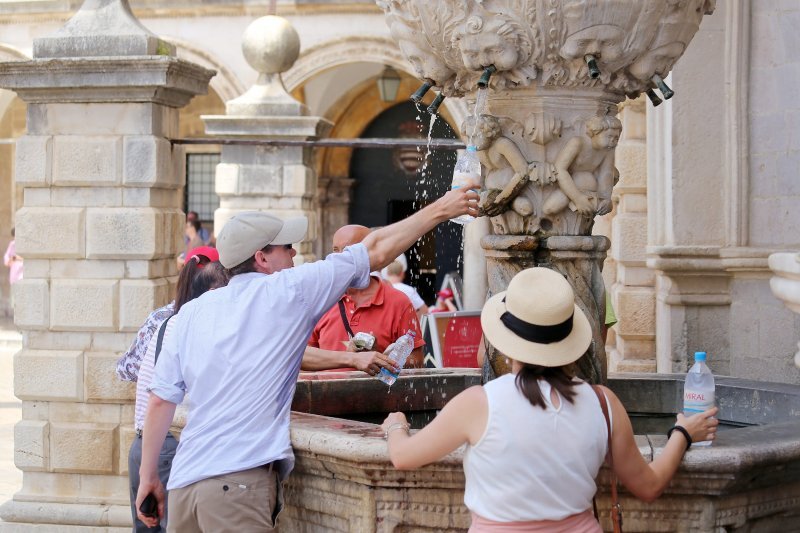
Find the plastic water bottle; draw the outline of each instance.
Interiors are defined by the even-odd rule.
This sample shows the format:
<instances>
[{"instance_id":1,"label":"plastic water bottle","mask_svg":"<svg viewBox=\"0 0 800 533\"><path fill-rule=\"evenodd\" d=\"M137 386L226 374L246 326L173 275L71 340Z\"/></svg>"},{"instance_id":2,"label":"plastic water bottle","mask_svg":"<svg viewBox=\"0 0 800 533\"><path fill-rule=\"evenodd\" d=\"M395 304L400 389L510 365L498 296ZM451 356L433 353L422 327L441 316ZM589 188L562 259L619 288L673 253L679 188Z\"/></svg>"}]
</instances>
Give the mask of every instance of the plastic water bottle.
<instances>
[{"instance_id":1,"label":"plastic water bottle","mask_svg":"<svg viewBox=\"0 0 800 533\"><path fill-rule=\"evenodd\" d=\"M451 189L457 189L471 183L476 185L480 183L481 177L481 165L478 158L476 146L470 144L464 153L460 156L455 164ZM451 219L451 221L459 224L466 224L474 220L473 216L465 214L458 217Z\"/></svg>"},{"instance_id":2,"label":"plastic water bottle","mask_svg":"<svg viewBox=\"0 0 800 533\"><path fill-rule=\"evenodd\" d=\"M694 355L695 362L689 371L686 377L684 391L684 402L683 409L684 415L689 416L705 411L711 408L715 405L715 385L714 378L710 370L706 364L706 352L696 352ZM711 441L703 441L692 444L699 446L706 446L711 445Z\"/></svg>"},{"instance_id":3,"label":"plastic water bottle","mask_svg":"<svg viewBox=\"0 0 800 533\"><path fill-rule=\"evenodd\" d=\"M402 369L407 359L410 355L414 348L415 334L414 330L409 330L403 335L397 339L391 351L387 354L390 360L392 360L397 368ZM382 368L376 378L390 386L397 380L400 370L396 374L384 368Z\"/></svg>"}]
</instances>

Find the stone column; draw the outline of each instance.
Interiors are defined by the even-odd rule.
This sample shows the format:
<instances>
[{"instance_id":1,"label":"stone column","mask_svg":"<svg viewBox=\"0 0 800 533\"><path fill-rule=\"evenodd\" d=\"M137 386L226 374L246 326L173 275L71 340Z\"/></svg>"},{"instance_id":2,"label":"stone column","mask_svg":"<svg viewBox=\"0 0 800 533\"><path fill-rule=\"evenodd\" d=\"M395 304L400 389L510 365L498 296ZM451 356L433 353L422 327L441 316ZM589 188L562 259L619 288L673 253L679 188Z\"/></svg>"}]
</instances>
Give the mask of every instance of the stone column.
<instances>
[{"instance_id":1,"label":"stone column","mask_svg":"<svg viewBox=\"0 0 800 533\"><path fill-rule=\"evenodd\" d=\"M299 53L299 36L290 23L281 17L267 16L256 20L244 31L242 48L245 58L252 67L260 73L257 83L242 96L227 103L225 116L203 116L207 134L246 139L268 139L277 138L301 141L316 138L327 133L333 124L321 118L308 116L308 108L288 94L281 79L281 73L291 68ZM215 213L215 227L217 231L238 211L265 210L279 217L306 215L309 219L309 230L305 240L295 247L299 250L294 262L298 264L315 259L312 248L316 237L316 213L315 196L318 188L312 162L313 152L312 147L290 146L223 145L221 160L216 172L216 191L220 198L220 207Z\"/></svg>"},{"instance_id":2,"label":"stone column","mask_svg":"<svg viewBox=\"0 0 800 533\"><path fill-rule=\"evenodd\" d=\"M126 0L87 0L79 12L53 36L34 40L33 60L0 64L0 86L14 90L28 105L27 134L18 140L15 169L17 186L23 188L24 202L16 217L18 253L26 258L25 279L15 286L15 323L23 333L23 349L14 357L15 393L23 402L23 420L15 427L15 463L24 472L22 489L0 508L0 531L129 531L131 522L126 458L132 438L134 385L120 383L115 374L115 360L128 346L149 312L170 300L183 219L180 192L183 182L183 156L168 140L177 133L178 110L197 94L205 93L213 72L174 57L174 49L141 26L131 13Z\"/></svg>"},{"instance_id":3,"label":"stone column","mask_svg":"<svg viewBox=\"0 0 800 533\"><path fill-rule=\"evenodd\" d=\"M616 150L616 163L620 176L619 181L614 189L616 214L611 223L612 229L610 257L613 261L605 263L607 268L612 265L616 269L614 286L608 288L619 322L615 330L615 341L609 353L609 372L652 372L656 370L655 355L655 273L646 267L647 225L646 112L644 96L634 100L629 100L621 105L620 119L623 125L622 134Z\"/></svg>"}]
</instances>

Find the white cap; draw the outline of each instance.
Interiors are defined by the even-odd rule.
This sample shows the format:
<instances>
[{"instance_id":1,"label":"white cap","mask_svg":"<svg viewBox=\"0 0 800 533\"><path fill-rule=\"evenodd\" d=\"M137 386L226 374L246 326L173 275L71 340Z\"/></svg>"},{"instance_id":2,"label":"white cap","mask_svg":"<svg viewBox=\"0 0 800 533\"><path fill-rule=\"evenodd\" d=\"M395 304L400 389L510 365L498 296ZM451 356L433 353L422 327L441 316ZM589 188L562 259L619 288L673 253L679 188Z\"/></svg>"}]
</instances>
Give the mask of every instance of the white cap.
<instances>
[{"instance_id":1,"label":"white cap","mask_svg":"<svg viewBox=\"0 0 800 533\"><path fill-rule=\"evenodd\" d=\"M278 245L293 244L301 241L305 236L309 222L305 216L295 217L285 220L276 217L263 212L252 211L237 214L227 222L219 233L216 244L221 264L226 268L232 268L242 263L254 255L258 251L269 245Z\"/></svg>"}]
</instances>

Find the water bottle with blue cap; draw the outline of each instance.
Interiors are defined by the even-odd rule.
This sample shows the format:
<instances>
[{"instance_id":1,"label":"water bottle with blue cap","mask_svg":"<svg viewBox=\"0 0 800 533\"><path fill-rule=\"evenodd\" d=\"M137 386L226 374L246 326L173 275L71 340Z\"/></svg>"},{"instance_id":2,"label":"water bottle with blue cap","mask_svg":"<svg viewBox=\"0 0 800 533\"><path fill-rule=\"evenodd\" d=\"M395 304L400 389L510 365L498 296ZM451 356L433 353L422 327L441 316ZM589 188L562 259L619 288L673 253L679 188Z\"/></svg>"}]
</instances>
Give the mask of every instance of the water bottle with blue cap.
<instances>
[{"instance_id":1,"label":"water bottle with blue cap","mask_svg":"<svg viewBox=\"0 0 800 533\"><path fill-rule=\"evenodd\" d=\"M715 405L715 384L714 377L706 363L707 357L706 352L697 351L694 355L695 362L687 374L685 381L683 411L685 416L689 416L706 411ZM692 446L707 446L711 445L711 441L694 442Z\"/></svg>"}]
</instances>

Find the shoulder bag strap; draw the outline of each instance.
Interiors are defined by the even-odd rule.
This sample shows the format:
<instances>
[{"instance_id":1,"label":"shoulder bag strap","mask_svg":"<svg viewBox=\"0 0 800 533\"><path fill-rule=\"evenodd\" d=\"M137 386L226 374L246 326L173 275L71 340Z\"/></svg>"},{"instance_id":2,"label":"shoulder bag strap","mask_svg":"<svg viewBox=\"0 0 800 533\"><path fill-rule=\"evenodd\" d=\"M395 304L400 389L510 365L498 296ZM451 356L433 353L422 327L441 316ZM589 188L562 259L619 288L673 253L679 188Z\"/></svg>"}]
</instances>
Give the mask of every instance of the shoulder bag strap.
<instances>
[{"instance_id":1,"label":"shoulder bag strap","mask_svg":"<svg viewBox=\"0 0 800 533\"><path fill-rule=\"evenodd\" d=\"M608 449L606 457L606 461L609 467L611 476L611 498L612 502L611 515L614 533L622 533L622 520L621 507L618 500L617 483L617 478L614 470L612 448L612 430L607 399L604 393L600 387L596 385L590 385L597 396L606 422L608 439ZM596 518L598 515L596 505L594 507Z\"/></svg>"},{"instance_id":2,"label":"shoulder bag strap","mask_svg":"<svg viewBox=\"0 0 800 533\"><path fill-rule=\"evenodd\" d=\"M162 347L163 339L165 332L167 324L174 315L169 316L161 325L158 332L157 340L155 349L154 362L154 366L157 361Z\"/></svg>"},{"instance_id":3,"label":"shoulder bag strap","mask_svg":"<svg viewBox=\"0 0 800 533\"><path fill-rule=\"evenodd\" d=\"M338 306L344 327L350 338L354 337L354 333L350 325L346 312L344 303L341 298L338 303Z\"/></svg>"}]
</instances>

